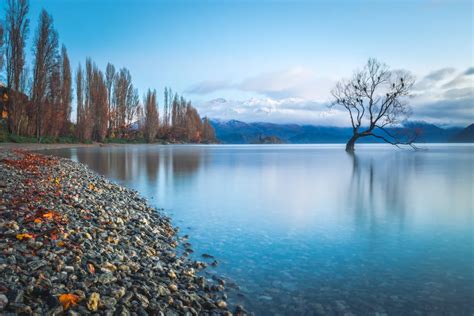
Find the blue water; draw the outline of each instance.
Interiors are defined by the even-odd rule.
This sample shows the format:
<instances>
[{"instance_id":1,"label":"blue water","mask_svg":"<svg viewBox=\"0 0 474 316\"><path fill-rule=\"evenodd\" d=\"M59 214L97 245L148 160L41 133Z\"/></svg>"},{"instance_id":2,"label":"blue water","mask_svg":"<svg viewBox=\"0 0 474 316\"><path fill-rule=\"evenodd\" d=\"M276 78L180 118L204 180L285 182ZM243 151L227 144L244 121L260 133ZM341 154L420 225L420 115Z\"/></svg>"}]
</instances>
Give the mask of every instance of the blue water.
<instances>
[{"instance_id":1,"label":"blue water","mask_svg":"<svg viewBox=\"0 0 474 316\"><path fill-rule=\"evenodd\" d=\"M122 147L85 148L56 150L52 153L82 162L118 183L137 190L166 212L180 228L182 235L187 234L195 252L193 258L206 261L200 255L204 253L213 254L219 263L208 272L225 276L229 284L236 283L240 288L229 293L231 300L260 315L345 315L372 315L378 314L398 315L423 314L446 315L472 315L474 311L474 210L473 202L474 149L472 145L440 145L423 145L424 151L402 150L383 145L360 145L355 156L348 155L341 145L262 145L234 146L226 145L204 146L179 145L175 146L141 145Z\"/></svg>"}]
</instances>

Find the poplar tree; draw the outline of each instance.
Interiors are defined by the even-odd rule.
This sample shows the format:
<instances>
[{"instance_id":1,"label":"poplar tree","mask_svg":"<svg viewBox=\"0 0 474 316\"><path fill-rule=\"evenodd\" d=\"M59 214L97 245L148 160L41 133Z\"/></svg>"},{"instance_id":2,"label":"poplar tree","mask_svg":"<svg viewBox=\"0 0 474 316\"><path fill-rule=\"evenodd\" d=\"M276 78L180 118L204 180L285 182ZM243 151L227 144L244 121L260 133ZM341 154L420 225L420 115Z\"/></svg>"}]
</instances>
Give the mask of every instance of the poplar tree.
<instances>
[{"instance_id":1,"label":"poplar tree","mask_svg":"<svg viewBox=\"0 0 474 316\"><path fill-rule=\"evenodd\" d=\"M157 134L159 127L159 115L156 98L156 90L152 91L149 89L144 99L144 135L147 142L153 142Z\"/></svg>"},{"instance_id":2,"label":"poplar tree","mask_svg":"<svg viewBox=\"0 0 474 316\"><path fill-rule=\"evenodd\" d=\"M34 67L33 78L32 101L35 108L36 126L36 136L39 141L45 128L44 127L43 113L51 112L52 103L55 92L57 82L52 82L53 71L57 70L58 56L58 40L56 31L54 30L52 17L44 10L40 14L39 23L36 34L34 44ZM47 99L49 93L49 98Z\"/></svg>"},{"instance_id":3,"label":"poplar tree","mask_svg":"<svg viewBox=\"0 0 474 316\"><path fill-rule=\"evenodd\" d=\"M25 85L25 66L26 62L25 55L25 48L29 27L29 20L27 16L29 9L29 5L27 0L8 0L7 5L5 22L6 68L7 87L9 88L8 113L8 131L11 133L15 132L18 133L20 126L19 122L25 105L19 95L24 91Z\"/></svg>"}]
</instances>

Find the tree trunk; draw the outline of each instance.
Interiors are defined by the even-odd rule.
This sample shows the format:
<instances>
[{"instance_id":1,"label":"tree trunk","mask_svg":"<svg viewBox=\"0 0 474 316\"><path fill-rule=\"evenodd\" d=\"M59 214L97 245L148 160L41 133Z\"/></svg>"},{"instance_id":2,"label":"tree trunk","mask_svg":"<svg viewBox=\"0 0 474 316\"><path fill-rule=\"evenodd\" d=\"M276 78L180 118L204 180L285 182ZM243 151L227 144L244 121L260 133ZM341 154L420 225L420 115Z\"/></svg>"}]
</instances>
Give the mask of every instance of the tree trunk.
<instances>
[{"instance_id":1,"label":"tree trunk","mask_svg":"<svg viewBox=\"0 0 474 316\"><path fill-rule=\"evenodd\" d=\"M354 148L356 142L359 137L359 135L355 134L357 135L353 135L349 140L346 145L346 152L354 152L355 149Z\"/></svg>"}]
</instances>

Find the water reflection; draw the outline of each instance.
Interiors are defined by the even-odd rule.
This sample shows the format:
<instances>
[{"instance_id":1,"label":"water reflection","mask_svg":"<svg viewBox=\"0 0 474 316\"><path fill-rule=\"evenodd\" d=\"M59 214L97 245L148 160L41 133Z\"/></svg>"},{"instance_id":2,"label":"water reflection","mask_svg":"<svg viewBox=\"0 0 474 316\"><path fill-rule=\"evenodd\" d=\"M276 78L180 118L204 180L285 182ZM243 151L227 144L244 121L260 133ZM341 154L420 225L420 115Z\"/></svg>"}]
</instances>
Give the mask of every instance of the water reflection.
<instances>
[{"instance_id":1,"label":"water reflection","mask_svg":"<svg viewBox=\"0 0 474 316\"><path fill-rule=\"evenodd\" d=\"M381 226L376 222L390 220L393 226L396 224L399 230L403 230L406 217L407 207L406 176L406 171L416 168L415 160L410 157L406 157L401 160L395 157L383 164L375 160L379 158L369 157L360 157L354 153L346 153L352 162L352 176L347 189L348 195L348 205L354 205L354 217L357 222L357 227L363 227L362 224L369 226L371 233L376 234L375 229Z\"/></svg>"},{"instance_id":2,"label":"water reflection","mask_svg":"<svg viewBox=\"0 0 474 316\"><path fill-rule=\"evenodd\" d=\"M341 147L332 145L302 146L277 146L143 146L88 148L55 151L55 153L80 161L116 181L139 191L159 207L163 207L189 237L198 258L203 252L214 254L220 262L215 271L237 282L245 296L234 296L235 300L243 302L258 314L275 313L296 315L313 314L317 311L329 314L372 314L376 313L403 314L421 313L462 315L474 313L470 303L474 294L473 177L473 146L432 146L428 152L399 151L390 147L373 145L362 146L355 155L347 155Z\"/></svg>"},{"instance_id":3,"label":"water reflection","mask_svg":"<svg viewBox=\"0 0 474 316\"><path fill-rule=\"evenodd\" d=\"M203 153L199 151L189 150L185 149L181 150L166 147L159 151L147 152L144 147L136 146L130 147L115 147L57 150L50 150L48 152L82 162L90 166L98 172L121 182L133 180L138 182L142 180L146 180L147 184L154 186L163 181L177 181L181 178L188 180L201 168L205 159Z\"/></svg>"}]
</instances>

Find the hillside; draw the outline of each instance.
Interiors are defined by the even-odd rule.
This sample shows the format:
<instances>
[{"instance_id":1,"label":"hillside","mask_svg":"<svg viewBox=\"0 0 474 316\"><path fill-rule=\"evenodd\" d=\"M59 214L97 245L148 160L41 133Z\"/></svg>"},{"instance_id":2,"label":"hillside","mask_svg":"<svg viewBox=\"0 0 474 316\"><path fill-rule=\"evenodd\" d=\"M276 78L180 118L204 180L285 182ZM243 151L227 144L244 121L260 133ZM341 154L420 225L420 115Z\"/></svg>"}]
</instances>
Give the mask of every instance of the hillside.
<instances>
[{"instance_id":1,"label":"hillside","mask_svg":"<svg viewBox=\"0 0 474 316\"><path fill-rule=\"evenodd\" d=\"M474 141L474 124L472 124L467 127L459 132L453 135L449 140L450 142L459 143L473 143Z\"/></svg>"},{"instance_id":2,"label":"hillside","mask_svg":"<svg viewBox=\"0 0 474 316\"><path fill-rule=\"evenodd\" d=\"M281 124L257 122L250 123L234 120L225 121L221 120L210 120L211 124L214 128L216 132L216 136L222 143L233 144L243 144L258 143L260 138L274 136L286 143L300 144L317 143L345 143L352 133L352 129L339 127L290 124ZM449 128L441 128L435 125L424 122L407 122L401 127L391 128L391 132L402 132L406 130L415 130L419 133L418 142L437 143L451 141L449 140L463 130L457 127ZM373 138L364 138L360 142L378 142L378 140Z\"/></svg>"}]
</instances>

